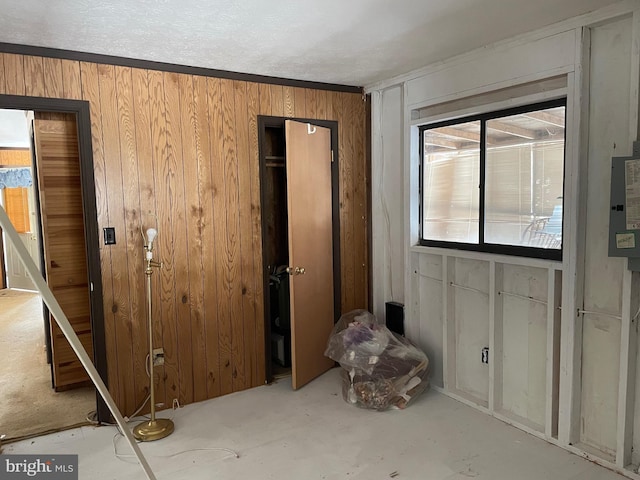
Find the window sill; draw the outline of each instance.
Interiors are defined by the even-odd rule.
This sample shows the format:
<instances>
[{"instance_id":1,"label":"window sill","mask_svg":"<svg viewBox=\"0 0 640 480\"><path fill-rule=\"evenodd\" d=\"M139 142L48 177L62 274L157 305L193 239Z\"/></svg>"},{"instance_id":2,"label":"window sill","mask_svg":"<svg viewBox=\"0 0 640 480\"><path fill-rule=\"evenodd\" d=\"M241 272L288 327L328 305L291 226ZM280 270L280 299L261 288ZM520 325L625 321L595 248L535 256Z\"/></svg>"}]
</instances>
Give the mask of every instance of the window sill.
<instances>
[{"instance_id":1,"label":"window sill","mask_svg":"<svg viewBox=\"0 0 640 480\"><path fill-rule=\"evenodd\" d=\"M562 261L536 258L524 257L483 252L468 250L461 250L450 248L434 247L419 245L410 246L410 252L415 253L440 255L450 257L472 259L486 261L492 261L505 264L527 266L543 268L551 268L557 270L562 270Z\"/></svg>"}]
</instances>

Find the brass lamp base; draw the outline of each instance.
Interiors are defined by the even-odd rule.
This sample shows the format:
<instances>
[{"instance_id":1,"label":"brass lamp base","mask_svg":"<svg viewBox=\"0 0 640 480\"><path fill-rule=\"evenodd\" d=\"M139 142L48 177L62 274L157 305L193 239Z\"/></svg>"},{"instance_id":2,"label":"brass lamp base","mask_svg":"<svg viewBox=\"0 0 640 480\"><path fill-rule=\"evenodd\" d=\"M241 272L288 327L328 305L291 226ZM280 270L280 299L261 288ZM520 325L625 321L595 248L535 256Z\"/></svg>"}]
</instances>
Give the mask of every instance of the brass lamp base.
<instances>
[{"instance_id":1,"label":"brass lamp base","mask_svg":"<svg viewBox=\"0 0 640 480\"><path fill-rule=\"evenodd\" d=\"M133 430L134 437L139 441L152 441L164 438L174 432L174 423L169 419L154 419L156 420L147 421L137 425Z\"/></svg>"}]
</instances>

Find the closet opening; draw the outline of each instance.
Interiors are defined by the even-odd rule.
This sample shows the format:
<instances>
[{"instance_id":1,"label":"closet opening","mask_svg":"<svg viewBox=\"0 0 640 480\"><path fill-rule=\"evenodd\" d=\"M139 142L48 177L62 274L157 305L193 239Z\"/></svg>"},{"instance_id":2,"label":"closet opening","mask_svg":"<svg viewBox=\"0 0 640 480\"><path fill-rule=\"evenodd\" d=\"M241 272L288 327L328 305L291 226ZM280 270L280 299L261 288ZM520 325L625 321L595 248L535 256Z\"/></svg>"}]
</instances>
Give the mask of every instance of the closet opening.
<instances>
[{"instance_id":1,"label":"closet opening","mask_svg":"<svg viewBox=\"0 0 640 480\"><path fill-rule=\"evenodd\" d=\"M341 311L340 266L338 135L338 122L303 119L289 119L282 117L258 116L261 188L266 370L267 382L291 376L293 389L301 387L333 366L333 362L323 355L328 336Z\"/></svg>"}]
</instances>

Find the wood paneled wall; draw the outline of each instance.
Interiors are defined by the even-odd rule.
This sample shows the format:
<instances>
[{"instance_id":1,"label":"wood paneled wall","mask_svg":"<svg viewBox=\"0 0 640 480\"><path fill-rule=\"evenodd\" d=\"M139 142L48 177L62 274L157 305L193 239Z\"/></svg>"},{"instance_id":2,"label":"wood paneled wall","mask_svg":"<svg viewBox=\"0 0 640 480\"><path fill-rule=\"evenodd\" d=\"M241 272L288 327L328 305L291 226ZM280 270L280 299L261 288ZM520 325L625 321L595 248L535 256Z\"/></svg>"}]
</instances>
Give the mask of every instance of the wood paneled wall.
<instances>
[{"instance_id":1,"label":"wood paneled wall","mask_svg":"<svg viewBox=\"0 0 640 480\"><path fill-rule=\"evenodd\" d=\"M0 148L0 166L31 166L31 154L29 149Z\"/></svg>"},{"instance_id":2,"label":"wood paneled wall","mask_svg":"<svg viewBox=\"0 0 640 480\"><path fill-rule=\"evenodd\" d=\"M141 227L158 226L157 255L165 267L153 274L155 344L165 349L165 366L156 370L157 399L168 407L176 397L183 405L265 383L261 233L257 114L335 120L339 122L341 274L343 311L368 307L367 193L365 147L365 106L362 95L315 90L31 56L0 54L0 93L87 100L90 104L98 222L100 227L116 227L117 245L100 246L110 391L124 414L131 414L147 394L148 382L145 371L146 321Z\"/></svg>"}]
</instances>

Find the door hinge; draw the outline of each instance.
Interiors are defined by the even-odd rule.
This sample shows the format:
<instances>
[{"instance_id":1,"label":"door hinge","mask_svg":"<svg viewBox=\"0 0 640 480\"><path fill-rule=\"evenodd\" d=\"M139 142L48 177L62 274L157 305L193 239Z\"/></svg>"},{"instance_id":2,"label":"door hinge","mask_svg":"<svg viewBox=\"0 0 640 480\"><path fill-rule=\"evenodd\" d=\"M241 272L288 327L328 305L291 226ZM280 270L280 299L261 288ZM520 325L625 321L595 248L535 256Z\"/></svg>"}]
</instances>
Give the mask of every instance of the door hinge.
<instances>
[{"instance_id":1,"label":"door hinge","mask_svg":"<svg viewBox=\"0 0 640 480\"><path fill-rule=\"evenodd\" d=\"M92 292L94 291L94 287L93 282L90 282L90 291Z\"/></svg>"},{"instance_id":2,"label":"door hinge","mask_svg":"<svg viewBox=\"0 0 640 480\"><path fill-rule=\"evenodd\" d=\"M335 151L331 150L331 161L333 164L334 160L334 152Z\"/></svg>"}]
</instances>

